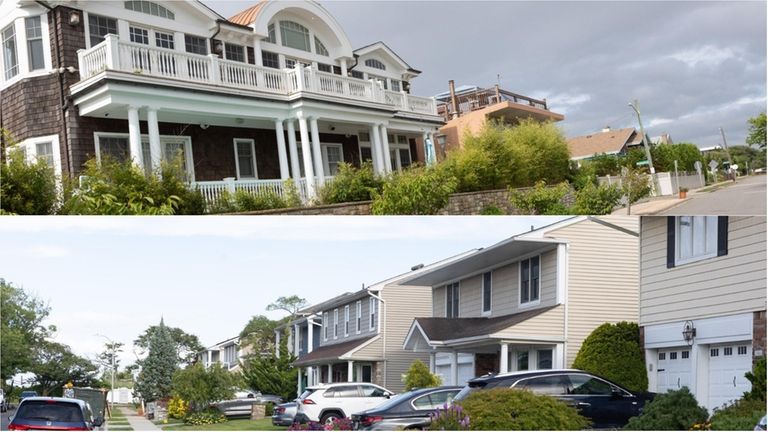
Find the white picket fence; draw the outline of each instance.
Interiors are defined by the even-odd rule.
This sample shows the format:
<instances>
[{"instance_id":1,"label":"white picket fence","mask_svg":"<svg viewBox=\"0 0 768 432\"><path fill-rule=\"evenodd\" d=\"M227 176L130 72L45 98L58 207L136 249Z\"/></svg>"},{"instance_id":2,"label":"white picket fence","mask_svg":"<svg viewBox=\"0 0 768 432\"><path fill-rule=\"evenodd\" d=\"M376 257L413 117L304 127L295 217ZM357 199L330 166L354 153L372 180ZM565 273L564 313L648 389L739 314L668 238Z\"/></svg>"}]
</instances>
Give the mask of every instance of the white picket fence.
<instances>
[{"instance_id":1,"label":"white picket fence","mask_svg":"<svg viewBox=\"0 0 768 432\"><path fill-rule=\"evenodd\" d=\"M656 183L659 189L656 193L656 196L666 196L675 195L679 193L680 188L685 188L689 190L697 189L705 186L705 181L704 174L700 175L695 172L678 172L677 175L673 172L661 172L656 174ZM622 176L609 176L598 177L599 184L605 184L621 186L623 182ZM647 179L651 187L652 181L651 175L647 175Z\"/></svg>"}]
</instances>

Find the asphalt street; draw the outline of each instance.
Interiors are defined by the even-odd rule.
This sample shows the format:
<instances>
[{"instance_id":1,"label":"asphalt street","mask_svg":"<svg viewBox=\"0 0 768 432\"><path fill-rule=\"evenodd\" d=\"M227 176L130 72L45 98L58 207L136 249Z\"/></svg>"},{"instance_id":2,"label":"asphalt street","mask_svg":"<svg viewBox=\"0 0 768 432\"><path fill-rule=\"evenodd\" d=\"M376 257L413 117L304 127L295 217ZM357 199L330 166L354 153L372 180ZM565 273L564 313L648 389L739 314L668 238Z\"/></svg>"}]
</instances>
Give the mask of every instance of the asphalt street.
<instances>
[{"instance_id":1,"label":"asphalt street","mask_svg":"<svg viewBox=\"0 0 768 432\"><path fill-rule=\"evenodd\" d=\"M656 215L753 215L766 216L766 189L767 175L753 175L739 180L734 184L726 185L710 192L698 192L694 194L689 194L690 199L678 205L658 213Z\"/></svg>"},{"instance_id":2,"label":"asphalt street","mask_svg":"<svg viewBox=\"0 0 768 432\"><path fill-rule=\"evenodd\" d=\"M2 431L8 430L8 424L10 423L9 418L10 416L14 415L15 411L15 408L11 409L10 408L7 412L3 413L0 419L0 430L4 430Z\"/></svg>"}]
</instances>

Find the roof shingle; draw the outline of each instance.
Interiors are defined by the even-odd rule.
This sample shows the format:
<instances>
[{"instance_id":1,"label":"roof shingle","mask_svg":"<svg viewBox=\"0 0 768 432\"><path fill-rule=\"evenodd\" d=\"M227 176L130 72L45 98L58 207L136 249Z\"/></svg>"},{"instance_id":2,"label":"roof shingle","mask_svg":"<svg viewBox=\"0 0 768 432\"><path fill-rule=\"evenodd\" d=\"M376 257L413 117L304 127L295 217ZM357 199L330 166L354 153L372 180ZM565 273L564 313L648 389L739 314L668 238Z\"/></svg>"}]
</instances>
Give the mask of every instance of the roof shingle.
<instances>
[{"instance_id":1,"label":"roof shingle","mask_svg":"<svg viewBox=\"0 0 768 432\"><path fill-rule=\"evenodd\" d=\"M576 137L568 139L568 145L571 158L584 158L603 153L617 153L623 150L626 145L635 143L631 140L634 135L638 135L634 128L625 128Z\"/></svg>"},{"instance_id":2,"label":"roof shingle","mask_svg":"<svg viewBox=\"0 0 768 432\"><path fill-rule=\"evenodd\" d=\"M339 357L376 337L376 335L371 335L373 336L362 338L357 338L350 341L329 345L318 347L311 352L300 357L293 363L296 365L303 365L328 361L338 360Z\"/></svg>"},{"instance_id":3,"label":"roof shingle","mask_svg":"<svg viewBox=\"0 0 768 432\"><path fill-rule=\"evenodd\" d=\"M440 341L453 340L479 336L490 335L527 320L552 309L557 306L552 306L543 308L491 318L416 318L416 320L430 341Z\"/></svg>"}]
</instances>

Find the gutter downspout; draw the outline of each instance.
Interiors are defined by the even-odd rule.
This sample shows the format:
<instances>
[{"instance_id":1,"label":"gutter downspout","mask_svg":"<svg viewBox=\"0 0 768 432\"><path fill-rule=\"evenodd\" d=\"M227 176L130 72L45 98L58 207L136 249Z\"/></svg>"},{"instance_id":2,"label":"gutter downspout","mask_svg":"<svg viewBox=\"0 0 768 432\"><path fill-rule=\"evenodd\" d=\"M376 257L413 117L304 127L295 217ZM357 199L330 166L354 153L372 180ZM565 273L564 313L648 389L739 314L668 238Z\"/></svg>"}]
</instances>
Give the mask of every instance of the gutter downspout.
<instances>
[{"instance_id":1,"label":"gutter downspout","mask_svg":"<svg viewBox=\"0 0 768 432\"><path fill-rule=\"evenodd\" d=\"M384 333L383 336L382 358L384 358L383 384L381 385L387 389L387 372L386 349L386 342L387 338L381 327L382 321L382 315L386 313L386 301L381 297L370 291L369 290L368 294L375 299L376 299L381 303L381 307L379 309L377 326L378 326L377 330L379 334Z\"/></svg>"},{"instance_id":2,"label":"gutter downspout","mask_svg":"<svg viewBox=\"0 0 768 432\"><path fill-rule=\"evenodd\" d=\"M36 0L37 3L47 9L52 15L54 24L53 29L56 58L56 67L58 78L60 102L61 117L63 140L66 146L67 151L68 173L71 179L74 175L74 170L72 154L72 150L68 140L68 132L66 116L68 108L68 104L65 97L63 75L64 71L62 67L61 49L58 31L59 27L63 28L63 24L57 15L53 12L53 8L44 1L40 0ZM62 150L60 146L59 151Z\"/></svg>"},{"instance_id":3,"label":"gutter downspout","mask_svg":"<svg viewBox=\"0 0 768 432\"><path fill-rule=\"evenodd\" d=\"M359 59L358 61L359 57L358 55L353 53L353 57L355 62L354 64L350 66L348 64L347 69L348 74L358 65Z\"/></svg>"},{"instance_id":4,"label":"gutter downspout","mask_svg":"<svg viewBox=\"0 0 768 432\"><path fill-rule=\"evenodd\" d=\"M216 53L215 50L214 40L216 36L220 33L221 29L221 23L218 19L217 22L217 26L216 31L214 34L210 36L210 43L211 53L214 53L218 55L221 53ZM222 53L220 54L223 54L223 50Z\"/></svg>"}]
</instances>

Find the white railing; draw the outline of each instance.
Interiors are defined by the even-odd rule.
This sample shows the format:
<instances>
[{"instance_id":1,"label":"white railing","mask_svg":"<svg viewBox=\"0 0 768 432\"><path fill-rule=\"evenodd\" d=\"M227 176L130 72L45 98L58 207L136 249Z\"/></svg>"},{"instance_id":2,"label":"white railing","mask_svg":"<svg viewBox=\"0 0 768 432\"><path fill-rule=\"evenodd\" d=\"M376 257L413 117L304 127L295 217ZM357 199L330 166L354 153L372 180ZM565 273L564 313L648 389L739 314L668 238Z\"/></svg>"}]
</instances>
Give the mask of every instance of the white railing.
<instances>
[{"instance_id":1,"label":"white railing","mask_svg":"<svg viewBox=\"0 0 768 432\"><path fill-rule=\"evenodd\" d=\"M290 95L300 92L309 92L390 105L400 110L426 114L438 115L434 99L414 96L404 93L384 90L378 82L341 76L298 65L293 69L276 69L221 59L215 55L200 55L119 40L118 36L109 34L104 41L88 50L78 50L79 68L81 79L87 79L106 70L112 70L230 87L286 95Z\"/></svg>"},{"instance_id":2,"label":"white railing","mask_svg":"<svg viewBox=\"0 0 768 432\"><path fill-rule=\"evenodd\" d=\"M233 178L226 178L219 181L200 181L191 183L191 187L199 190L208 204L213 204L220 200L225 193L232 195L238 191L243 190L255 195L270 194L275 194L283 198L287 198L287 192L285 188L285 181L280 179L266 179L262 180L258 179L236 180ZM307 202L308 195L307 182L307 178L302 178L294 182L300 199L304 202ZM324 178L326 186L332 181L334 177L328 176ZM320 188L318 181L316 184L316 190Z\"/></svg>"}]
</instances>

